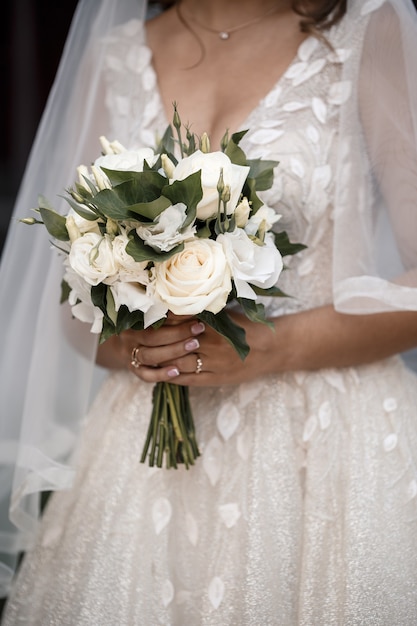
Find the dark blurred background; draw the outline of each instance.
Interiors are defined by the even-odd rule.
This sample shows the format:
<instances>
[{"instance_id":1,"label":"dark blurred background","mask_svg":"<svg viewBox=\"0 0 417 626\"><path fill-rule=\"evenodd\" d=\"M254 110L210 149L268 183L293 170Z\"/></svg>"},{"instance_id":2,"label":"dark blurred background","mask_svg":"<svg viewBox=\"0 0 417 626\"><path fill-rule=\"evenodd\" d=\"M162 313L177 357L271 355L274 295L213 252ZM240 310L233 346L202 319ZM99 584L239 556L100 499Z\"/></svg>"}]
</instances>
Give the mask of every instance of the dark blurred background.
<instances>
[{"instance_id":1,"label":"dark blurred background","mask_svg":"<svg viewBox=\"0 0 417 626\"><path fill-rule=\"evenodd\" d=\"M4 241L15 197L40 117L44 107L56 70L77 0L7 0L2 2L2 36L0 40L0 63L2 82L0 105L1 142L0 155L0 249Z\"/></svg>"},{"instance_id":2,"label":"dark blurred background","mask_svg":"<svg viewBox=\"0 0 417 626\"><path fill-rule=\"evenodd\" d=\"M2 82L0 105L1 142L0 155L0 252L6 233L15 197L41 114L53 80L77 0L2 0L2 36L0 40L0 62ZM413 1L417 8L417 0Z\"/></svg>"}]
</instances>

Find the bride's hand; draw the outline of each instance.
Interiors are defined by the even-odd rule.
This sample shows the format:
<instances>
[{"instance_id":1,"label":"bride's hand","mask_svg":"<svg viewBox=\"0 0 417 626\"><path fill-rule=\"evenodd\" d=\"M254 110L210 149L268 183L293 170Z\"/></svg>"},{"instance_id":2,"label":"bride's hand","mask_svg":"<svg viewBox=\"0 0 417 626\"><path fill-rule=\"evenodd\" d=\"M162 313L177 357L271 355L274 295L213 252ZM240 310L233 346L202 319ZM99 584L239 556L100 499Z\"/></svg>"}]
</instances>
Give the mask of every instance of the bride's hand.
<instances>
[{"instance_id":1,"label":"bride's hand","mask_svg":"<svg viewBox=\"0 0 417 626\"><path fill-rule=\"evenodd\" d=\"M265 357L273 332L270 328L260 324L253 324L241 315L234 315L236 323L245 328L248 342L251 346L250 355L243 361L228 341L211 328L192 318L171 316L159 329L150 328L143 331L128 331L119 336L125 361L129 367L138 377L147 382L169 381L180 385L197 386L216 386L224 384L237 384L267 372Z\"/></svg>"}]
</instances>

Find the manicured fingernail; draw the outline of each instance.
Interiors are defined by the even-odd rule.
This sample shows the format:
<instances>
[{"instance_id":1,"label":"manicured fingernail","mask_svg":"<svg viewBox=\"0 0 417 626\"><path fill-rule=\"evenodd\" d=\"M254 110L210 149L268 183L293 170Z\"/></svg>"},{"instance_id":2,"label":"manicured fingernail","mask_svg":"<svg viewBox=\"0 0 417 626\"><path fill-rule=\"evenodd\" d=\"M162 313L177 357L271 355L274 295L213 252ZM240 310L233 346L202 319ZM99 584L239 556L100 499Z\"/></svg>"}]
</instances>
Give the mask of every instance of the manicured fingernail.
<instances>
[{"instance_id":1,"label":"manicured fingernail","mask_svg":"<svg viewBox=\"0 0 417 626\"><path fill-rule=\"evenodd\" d=\"M198 335L204 332L205 328L205 324L201 322L196 322L198 323L194 323L191 327L191 331L193 335Z\"/></svg>"},{"instance_id":2,"label":"manicured fingernail","mask_svg":"<svg viewBox=\"0 0 417 626\"><path fill-rule=\"evenodd\" d=\"M198 349L200 345L198 339L192 339L187 342L186 342L184 346L185 350L190 351L192 351Z\"/></svg>"},{"instance_id":3,"label":"manicured fingernail","mask_svg":"<svg viewBox=\"0 0 417 626\"><path fill-rule=\"evenodd\" d=\"M168 377L172 378L178 376L180 373L178 369L179 368L174 367L167 371L167 373Z\"/></svg>"}]
</instances>

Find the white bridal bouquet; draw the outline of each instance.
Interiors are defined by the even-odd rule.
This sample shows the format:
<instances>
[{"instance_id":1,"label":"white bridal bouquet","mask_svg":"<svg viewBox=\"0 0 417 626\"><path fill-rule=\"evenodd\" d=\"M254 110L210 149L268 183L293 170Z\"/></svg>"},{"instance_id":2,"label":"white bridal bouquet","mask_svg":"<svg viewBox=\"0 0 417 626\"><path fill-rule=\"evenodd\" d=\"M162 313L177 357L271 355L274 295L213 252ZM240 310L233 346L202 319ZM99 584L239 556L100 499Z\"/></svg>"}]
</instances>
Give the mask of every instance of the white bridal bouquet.
<instances>
[{"instance_id":1,"label":"white bridal bouquet","mask_svg":"<svg viewBox=\"0 0 417 626\"><path fill-rule=\"evenodd\" d=\"M71 208L66 216L56 213L43 196L38 199L37 217L21 220L28 224L43 223L59 249L65 253L62 301L68 300L74 317L90 324L92 332L100 333L100 342L127 329L140 329L164 323L167 314L195 316L228 339L243 360L249 351L244 332L228 315L227 304L236 301L250 320L267 323L259 295L285 296L276 284L283 268L282 257L300 251L304 245L290 243L286 233L271 230L280 216L261 202L257 192L271 188L276 161L248 160L239 143L246 131L223 137L219 151L210 151L209 139L205 134L199 139L187 129L183 141L183 129L175 104L173 124L169 126L157 149L127 150L118 142L101 137L102 155L89 167L78 167L78 180L68 192L66 199ZM187 387L164 382L154 385L153 409L141 461L172 468L183 462L188 469L199 455Z\"/></svg>"}]
</instances>

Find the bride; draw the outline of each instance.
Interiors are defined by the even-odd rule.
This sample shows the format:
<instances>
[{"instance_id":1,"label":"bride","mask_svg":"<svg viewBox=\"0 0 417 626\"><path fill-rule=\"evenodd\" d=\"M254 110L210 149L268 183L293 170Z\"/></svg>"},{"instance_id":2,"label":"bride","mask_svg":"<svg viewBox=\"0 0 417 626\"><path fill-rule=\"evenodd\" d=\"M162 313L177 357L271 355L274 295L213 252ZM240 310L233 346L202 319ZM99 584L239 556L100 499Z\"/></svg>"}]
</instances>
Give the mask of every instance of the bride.
<instances>
[{"instance_id":1,"label":"bride","mask_svg":"<svg viewBox=\"0 0 417 626\"><path fill-rule=\"evenodd\" d=\"M182 0L157 10L135 0L82 0L76 13L62 62L35 142L14 216L25 217L39 192L53 200L72 182L77 165L96 159L100 134L132 147L154 146L169 122L174 100L197 136L206 131L215 150L225 130L249 129L241 143L249 157L278 160L273 187L262 198L281 215L280 225L307 248L287 261L279 286L293 297L264 301L273 330L234 311L230 313L245 330L251 353L243 362L220 335L194 318L176 318L159 328L125 332L97 347L96 338L59 303L61 262L43 234L13 223L3 255L1 283L3 348L0 382L3 388L1 464L4 513L0 550L6 554L1 578L9 597L3 624L128 625L372 625L414 625L417 612L417 378L399 356L417 345L417 80L411 66L417 52L417 20L411 0L240 0ZM201 456L190 470L154 469L138 462L150 415L153 385L160 380L189 386ZM40 524L38 495L53 490ZM17 553L26 553L17 575L13 575Z\"/></svg>"}]
</instances>

